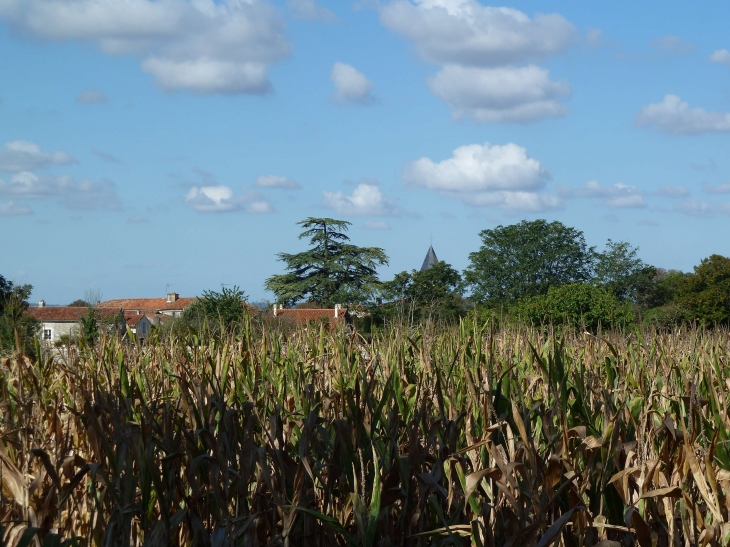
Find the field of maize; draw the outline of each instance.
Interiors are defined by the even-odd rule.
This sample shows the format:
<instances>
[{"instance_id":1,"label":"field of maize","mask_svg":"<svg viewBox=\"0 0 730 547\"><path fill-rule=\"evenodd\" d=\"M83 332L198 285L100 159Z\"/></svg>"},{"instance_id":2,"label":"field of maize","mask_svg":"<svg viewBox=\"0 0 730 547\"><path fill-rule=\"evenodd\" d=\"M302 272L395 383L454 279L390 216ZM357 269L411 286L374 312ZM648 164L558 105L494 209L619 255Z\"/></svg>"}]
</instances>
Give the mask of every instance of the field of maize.
<instances>
[{"instance_id":1,"label":"field of maize","mask_svg":"<svg viewBox=\"0 0 730 547\"><path fill-rule=\"evenodd\" d=\"M116 338L36 360L14 356L0 362L0 517L5 545L80 546L414 546L697 546L730 544L730 338L726 330L625 333L552 332L463 321L459 326L393 330L367 338L317 325L296 329L246 320L237 333L224 337L191 334L158 338L143 347Z\"/></svg>"}]
</instances>

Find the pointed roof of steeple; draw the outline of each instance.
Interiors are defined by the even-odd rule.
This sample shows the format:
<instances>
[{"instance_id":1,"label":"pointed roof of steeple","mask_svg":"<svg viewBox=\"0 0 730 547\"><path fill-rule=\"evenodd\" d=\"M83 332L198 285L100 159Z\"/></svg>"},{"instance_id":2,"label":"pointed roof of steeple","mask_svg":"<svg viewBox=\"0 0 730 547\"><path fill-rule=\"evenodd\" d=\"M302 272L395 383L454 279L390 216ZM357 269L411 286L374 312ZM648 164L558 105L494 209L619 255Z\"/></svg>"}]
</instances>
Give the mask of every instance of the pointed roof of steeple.
<instances>
[{"instance_id":1,"label":"pointed roof of steeple","mask_svg":"<svg viewBox=\"0 0 730 547\"><path fill-rule=\"evenodd\" d=\"M430 246L422 265L420 271L424 271L440 263L432 246Z\"/></svg>"}]
</instances>

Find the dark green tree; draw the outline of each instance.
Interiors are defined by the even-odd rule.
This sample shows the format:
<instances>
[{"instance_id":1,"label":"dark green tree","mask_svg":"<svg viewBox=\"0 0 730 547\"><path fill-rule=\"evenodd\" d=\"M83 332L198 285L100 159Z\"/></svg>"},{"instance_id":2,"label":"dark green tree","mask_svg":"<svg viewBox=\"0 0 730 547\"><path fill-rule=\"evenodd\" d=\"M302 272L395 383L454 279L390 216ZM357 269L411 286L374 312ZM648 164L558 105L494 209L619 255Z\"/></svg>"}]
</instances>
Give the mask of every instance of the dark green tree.
<instances>
[{"instance_id":1,"label":"dark green tree","mask_svg":"<svg viewBox=\"0 0 730 547\"><path fill-rule=\"evenodd\" d=\"M686 308L686 319L708 325L730 325L730 258L714 254L702 260L700 264L694 268L694 272L681 281L677 290L676 300Z\"/></svg>"},{"instance_id":2,"label":"dark green tree","mask_svg":"<svg viewBox=\"0 0 730 547\"><path fill-rule=\"evenodd\" d=\"M38 325L36 321L26 314L29 307L28 300L32 292L33 287L29 284L21 285L16 285L2 278L0 282L0 343L3 350L8 351L14 349L19 353L30 353L32 349L32 340L37 332Z\"/></svg>"},{"instance_id":3,"label":"dark green tree","mask_svg":"<svg viewBox=\"0 0 730 547\"><path fill-rule=\"evenodd\" d=\"M628 324L633 320L633 314L628 303L621 303L616 296L604 288L590 283L574 283L560 286L551 287L546 294L525 298L512 308L511 314L517 318L539 325L543 324L564 325L576 328L583 328L595 332L600 326L605 329Z\"/></svg>"},{"instance_id":4,"label":"dark green tree","mask_svg":"<svg viewBox=\"0 0 730 547\"><path fill-rule=\"evenodd\" d=\"M594 274L594 281L622 301L638 302L639 296L650 285L657 269L648 265L638 258L638 248L632 246L627 242L615 242L609 239L603 252L596 255Z\"/></svg>"},{"instance_id":5,"label":"dark green tree","mask_svg":"<svg viewBox=\"0 0 730 547\"><path fill-rule=\"evenodd\" d=\"M380 291L385 298L391 301L388 305L398 312L408 311L416 320L428 317L444 320L456 320L464 311L461 286L462 282L461 275L450 265L442 261L428 269L420 271L413 270L409 273L405 271L395 275L393 280L382 284Z\"/></svg>"},{"instance_id":6,"label":"dark green tree","mask_svg":"<svg viewBox=\"0 0 730 547\"><path fill-rule=\"evenodd\" d=\"M96 308L91 306L88 306L86 315L81 316L80 320L81 324L82 337L89 346L93 346L99 338L100 329L99 328L99 320Z\"/></svg>"},{"instance_id":7,"label":"dark green tree","mask_svg":"<svg viewBox=\"0 0 730 547\"><path fill-rule=\"evenodd\" d=\"M534 220L506 226L501 226L480 232L482 244L479 250L469 255L470 263L465 272L465 279L472 292L472 298L480 303L489 300L510 302L529 296L546 294L550 287L589 281L591 277L595 251L586 245L582 232L556 221L549 223L544 220Z\"/></svg>"},{"instance_id":8,"label":"dark green tree","mask_svg":"<svg viewBox=\"0 0 730 547\"><path fill-rule=\"evenodd\" d=\"M223 286L220 292L209 290L203 291L202 297L187 307L183 313L183 321L193 326L201 326L204 320L211 329L219 327L224 330L228 331L244 320L244 304L248 298L242 290L237 285L230 288Z\"/></svg>"},{"instance_id":9,"label":"dark green tree","mask_svg":"<svg viewBox=\"0 0 730 547\"><path fill-rule=\"evenodd\" d=\"M89 307L91 304L85 300L81 299L77 299L72 302L67 306L72 307Z\"/></svg>"},{"instance_id":10,"label":"dark green tree","mask_svg":"<svg viewBox=\"0 0 730 547\"><path fill-rule=\"evenodd\" d=\"M265 283L266 289L274 293L280 303L290 306L302 301L307 301L327 306L337 303L359 303L368 299L378 282L376 267L388 264L388 258L383 249L375 247L360 247L349 244L349 237L345 234L351 223L334 219L310 217L297 223L304 228L298 239L309 239L311 246L308 250L295 254L279 253L278 258L286 264L287 273L274 275L267 279Z\"/></svg>"}]
</instances>

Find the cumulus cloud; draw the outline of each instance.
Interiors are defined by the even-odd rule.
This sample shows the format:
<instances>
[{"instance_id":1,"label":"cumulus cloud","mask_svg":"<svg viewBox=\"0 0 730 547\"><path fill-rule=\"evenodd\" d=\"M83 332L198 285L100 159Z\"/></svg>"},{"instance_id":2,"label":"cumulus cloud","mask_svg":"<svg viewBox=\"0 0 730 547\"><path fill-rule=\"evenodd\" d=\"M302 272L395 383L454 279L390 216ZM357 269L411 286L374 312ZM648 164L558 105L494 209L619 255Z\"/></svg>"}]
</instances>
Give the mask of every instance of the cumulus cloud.
<instances>
[{"instance_id":1,"label":"cumulus cloud","mask_svg":"<svg viewBox=\"0 0 730 547\"><path fill-rule=\"evenodd\" d=\"M431 90L452 108L455 118L466 116L478 122L525 122L564 115L568 109L559 100L570 96L569 84L551 81L548 71L533 65L518 67L514 64L539 60L566 50L577 38L576 28L559 14L538 14L531 18L517 9L485 6L475 0L395 0L379 10L381 21L387 28L411 40L420 56L428 62L442 65L441 70L428 81Z\"/></svg>"},{"instance_id":2,"label":"cumulus cloud","mask_svg":"<svg viewBox=\"0 0 730 547\"><path fill-rule=\"evenodd\" d=\"M452 157L437 163L427 157L423 157L407 165L403 174L404 182L409 185L418 186L437 191L459 199L471 205L526 211L541 211L562 207L562 202L558 197L541 192L550 176L546 168L537 160L528 156L526 149L513 143L492 146L489 142L483 145L475 144L462 146L454 150Z\"/></svg>"},{"instance_id":3,"label":"cumulus cloud","mask_svg":"<svg viewBox=\"0 0 730 547\"><path fill-rule=\"evenodd\" d=\"M397 215L399 212L391 200L386 197L376 185L363 183L353 189L352 195L346 196L341 191L333 192L323 191L323 201L325 206L334 210L337 214L345 216L390 216Z\"/></svg>"},{"instance_id":4,"label":"cumulus cloud","mask_svg":"<svg viewBox=\"0 0 730 547\"><path fill-rule=\"evenodd\" d=\"M255 187L268 188L295 189L300 189L301 185L295 181L289 179L285 177L274 175L263 175L258 177L255 182Z\"/></svg>"},{"instance_id":5,"label":"cumulus cloud","mask_svg":"<svg viewBox=\"0 0 730 547\"><path fill-rule=\"evenodd\" d=\"M730 66L730 52L726 49L720 49L722 50L717 50L710 56L710 60L715 63L722 64L726 66Z\"/></svg>"},{"instance_id":6,"label":"cumulus cloud","mask_svg":"<svg viewBox=\"0 0 730 547\"><path fill-rule=\"evenodd\" d=\"M705 217L714 216L715 212L715 208L708 203L693 199L688 200L684 200L675 204L675 211L685 214L698 217Z\"/></svg>"},{"instance_id":7,"label":"cumulus cloud","mask_svg":"<svg viewBox=\"0 0 730 547\"><path fill-rule=\"evenodd\" d=\"M75 161L71 156L63 152L58 151L54 152L43 152L38 144L25 141L13 141L5 144L5 149L0 151L0 171L11 172L29 171L45 167L56 164L68 164Z\"/></svg>"},{"instance_id":8,"label":"cumulus cloud","mask_svg":"<svg viewBox=\"0 0 730 547\"><path fill-rule=\"evenodd\" d=\"M656 193L657 196L667 198L684 198L689 196L690 194L689 190L685 187L681 185L662 185Z\"/></svg>"},{"instance_id":9,"label":"cumulus cloud","mask_svg":"<svg viewBox=\"0 0 730 547\"><path fill-rule=\"evenodd\" d=\"M120 163L119 158L112 154L102 151L98 149L92 149L91 152L94 155L107 162L114 163Z\"/></svg>"},{"instance_id":10,"label":"cumulus cloud","mask_svg":"<svg viewBox=\"0 0 730 547\"><path fill-rule=\"evenodd\" d=\"M364 222L364 226L366 229L377 230L386 230L390 229L390 225L384 221L371 221L369 220Z\"/></svg>"},{"instance_id":11,"label":"cumulus cloud","mask_svg":"<svg viewBox=\"0 0 730 547\"><path fill-rule=\"evenodd\" d=\"M621 183L617 183L609 186L602 186L596 180L589 181L579 188L578 195L585 198L598 198L603 199L605 205L614 208L641 208L646 206L646 203L638 188L634 186Z\"/></svg>"},{"instance_id":12,"label":"cumulus cloud","mask_svg":"<svg viewBox=\"0 0 730 547\"><path fill-rule=\"evenodd\" d=\"M14 216L30 214L32 213L31 209L26 206L10 201L8 202L0 203L0 217L5 216Z\"/></svg>"},{"instance_id":13,"label":"cumulus cloud","mask_svg":"<svg viewBox=\"0 0 730 547\"><path fill-rule=\"evenodd\" d=\"M569 84L562 82L555 82L550 79L548 70L532 65L521 67L478 68L455 65L447 65L428 81L432 91L452 108L456 118L467 116L479 122L526 122L551 117L564 116L569 111L559 100L570 96L571 92Z\"/></svg>"},{"instance_id":14,"label":"cumulus cloud","mask_svg":"<svg viewBox=\"0 0 730 547\"><path fill-rule=\"evenodd\" d=\"M488 142L483 145L475 144L462 146L454 150L451 158L436 163L429 158L423 157L406 166L404 177L406 183L434 190L449 192L462 192L466 193L499 190L532 190L542 188L550 175L538 160L528 157L526 149L513 143L492 146Z\"/></svg>"},{"instance_id":15,"label":"cumulus cloud","mask_svg":"<svg viewBox=\"0 0 730 547\"><path fill-rule=\"evenodd\" d=\"M260 214L270 213L273 209L271 204L255 192L248 192L243 195L236 195L232 188L223 185L194 187L185 195L185 201L197 211L205 213L236 212L242 211L247 213Z\"/></svg>"},{"instance_id":16,"label":"cumulus cloud","mask_svg":"<svg viewBox=\"0 0 730 547\"><path fill-rule=\"evenodd\" d=\"M475 0L397 0L380 9L380 19L387 28L411 40L419 54L426 60L438 64L458 64L472 66L494 66L541 59L553 54L563 52L576 40L577 32L573 25L559 14L537 14L533 19L517 9L484 6Z\"/></svg>"},{"instance_id":17,"label":"cumulus cloud","mask_svg":"<svg viewBox=\"0 0 730 547\"><path fill-rule=\"evenodd\" d=\"M371 104L376 101L372 91L374 85L364 74L348 64L337 62L332 66L330 77L335 87L334 101L342 103L347 102L354 102L362 104Z\"/></svg>"},{"instance_id":18,"label":"cumulus cloud","mask_svg":"<svg viewBox=\"0 0 730 547\"><path fill-rule=\"evenodd\" d=\"M40 175L27 171L22 171L12 175L9 182L0 179L0 196L22 199L56 199L66 207L70 209L86 210L95 209L117 210L121 208L121 202L116 194L114 182L106 181L99 183L86 180L77 182L68 176L60 176Z\"/></svg>"},{"instance_id":19,"label":"cumulus cloud","mask_svg":"<svg viewBox=\"0 0 730 547\"><path fill-rule=\"evenodd\" d=\"M728 182L722 183L717 185L703 184L703 192L710 194L721 194L730 193L730 181L726 181Z\"/></svg>"},{"instance_id":20,"label":"cumulus cloud","mask_svg":"<svg viewBox=\"0 0 730 547\"><path fill-rule=\"evenodd\" d=\"M185 89L197 93L264 93L270 89L266 67L289 53L289 44L283 34L283 23L274 8L265 0L127 0L121 3L117 0L0 0L0 18L9 22L13 27L38 39L53 41L73 41L96 44L104 53L116 55L134 55L140 57L142 70L152 75L160 88L167 90Z\"/></svg>"},{"instance_id":21,"label":"cumulus cloud","mask_svg":"<svg viewBox=\"0 0 730 547\"><path fill-rule=\"evenodd\" d=\"M89 104L104 103L108 102L108 98L102 91L98 90L87 90L80 93L79 94L76 99L77 102L83 104Z\"/></svg>"},{"instance_id":22,"label":"cumulus cloud","mask_svg":"<svg viewBox=\"0 0 730 547\"><path fill-rule=\"evenodd\" d=\"M677 95L667 94L661 103L650 104L642 108L637 115L638 124L664 133L689 135L707 132L723 132L730 131L730 113L716 112L709 112L701 108L690 108L687 102L683 102Z\"/></svg>"},{"instance_id":23,"label":"cumulus cloud","mask_svg":"<svg viewBox=\"0 0 730 547\"><path fill-rule=\"evenodd\" d=\"M288 0L287 5L296 18L303 20L312 22L316 21L325 22L333 22L338 19L334 12L318 4L313 0Z\"/></svg>"},{"instance_id":24,"label":"cumulus cloud","mask_svg":"<svg viewBox=\"0 0 730 547\"><path fill-rule=\"evenodd\" d=\"M665 52L677 54L685 54L693 52L696 48L696 45L687 41L680 37L670 34L652 40L651 44L654 49Z\"/></svg>"}]
</instances>

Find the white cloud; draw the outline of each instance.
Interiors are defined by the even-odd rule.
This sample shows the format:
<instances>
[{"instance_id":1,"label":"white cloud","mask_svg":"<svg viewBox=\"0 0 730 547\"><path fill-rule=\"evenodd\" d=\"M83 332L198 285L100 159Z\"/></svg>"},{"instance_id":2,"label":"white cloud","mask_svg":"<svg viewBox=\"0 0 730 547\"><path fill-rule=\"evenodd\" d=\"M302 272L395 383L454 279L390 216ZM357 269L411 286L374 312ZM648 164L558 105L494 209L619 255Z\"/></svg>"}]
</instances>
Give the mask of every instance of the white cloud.
<instances>
[{"instance_id":1,"label":"white cloud","mask_svg":"<svg viewBox=\"0 0 730 547\"><path fill-rule=\"evenodd\" d=\"M513 143L491 146L488 142L483 145L475 144L462 146L454 150L451 158L436 163L429 158L423 157L406 166L404 177L405 183L445 192L462 192L466 193L501 190L513 191L538 189L543 187L550 174L538 160L528 157L526 149Z\"/></svg>"},{"instance_id":2,"label":"white cloud","mask_svg":"<svg viewBox=\"0 0 730 547\"><path fill-rule=\"evenodd\" d=\"M299 189L301 188L301 185L295 181L289 179L285 177L274 175L263 175L258 177L255 182L255 186L265 188Z\"/></svg>"},{"instance_id":3,"label":"white cloud","mask_svg":"<svg viewBox=\"0 0 730 547\"><path fill-rule=\"evenodd\" d=\"M313 0L288 0L287 5L294 14L296 18L303 20L312 22L316 21L327 22L334 22L339 18L330 10L319 5Z\"/></svg>"},{"instance_id":4,"label":"white cloud","mask_svg":"<svg viewBox=\"0 0 730 547\"><path fill-rule=\"evenodd\" d=\"M423 157L407 165L402 175L405 183L434 190L459 199L471 205L526 211L542 211L561 207L562 203L559 197L537 192L543 188L550 176L547 170L539 161L528 156L526 149L513 143L492 146L487 142L483 145L475 144L462 146L453 151L452 157L437 163L429 158Z\"/></svg>"},{"instance_id":5,"label":"white cloud","mask_svg":"<svg viewBox=\"0 0 730 547\"><path fill-rule=\"evenodd\" d=\"M334 210L337 214L345 216L390 216L397 215L398 211L392 201L382 194L378 186L370 184L362 183L355 188L350 196L344 195L341 191L333 192L323 191L323 198L324 205Z\"/></svg>"},{"instance_id":6,"label":"white cloud","mask_svg":"<svg viewBox=\"0 0 730 547\"><path fill-rule=\"evenodd\" d=\"M442 65L441 70L428 80L431 90L452 108L455 118L469 117L478 122L526 122L565 115L568 110L559 100L570 96L570 86L566 83L551 81L547 70L532 65L517 68L514 64L538 60L565 51L577 38L576 28L559 14L537 14L532 18L517 9L485 6L475 0L395 0L380 9L381 22L389 29L411 40L421 57L429 62Z\"/></svg>"},{"instance_id":7,"label":"white cloud","mask_svg":"<svg viewBox=\"0 0 730 547\"><path fill-rule=\"evenodd\" d=\"M236 195L230 187L222 185L214 186L193 186L185 196L185 201L197 211L207 213L232 212L241 211L256 214L270 213L273 209L270 203L255 192L248 192L243 195Z\"/></svg>"},{"instance_id":8,"label":"white cloud","mask_svg":"<svg viewBox=\"0 0 730 547\"><path fill-rule=\"evenodd\" d=\"M722 50L717 50L710 56L710 60L715 63L722 64L726 66L730 66L730 52L726 49L720 49Z\"/></svg>"},{"instance_id":9,"label":"white cloud","mask_svg":"<svg viewBox=\"0 0 730 547\"><path fill-rule=\"evenodd\" d=\"M66 208L83 210L100 209L117 210L121 208L121 203L116 194L114 182L108 181L98 183L86 180L78 182L67 176L58 177L46 175L40 176L28 171L23 171L12 175L8 183L0 179L0 195L22 199L58 199Z\"/></svg>"},{"instance_id":10,"label":"white cloud","mask_svg":"<svg viewBox=\"0 0 730 547\"><path fill-rule=\"evenodd\" d=\"M23 141L13 141L5 144L5 150L0 150L0 171L11 172L29 171L55 164L68 164L75 161L71 156L63 152L58 151L54 152L43 152L39 145L31 142Z\"/></svg>"},{"instance_id":11,"label":"white cloud","mask_svg":"<svg viewBox=\"0 0 730 547\"><path fill-rule=\"evenodd\" d=\"M667 94L661 103L650 104L642 108L637 115L637 122L641 125L655 129L661 132L673 134L697 134L705 132L723 132L730 131L730 113L714 112L708 112L701 108L690 108L687 102L683 102L677 95Z\"/></svg>"},{"instance_id":12,"label":"white cloud","mask_svg":"<svg viewBox=\"0 0 730 547\"><path fill-rule=\"evenodd\" d=\"M699 217L708 217L714 215L714 211L712 206L706 202L691 199L678 202L675 206L675 210L681 213Z\"/></svg>"},{"instance_id":13,"label":"white cloud","mask_svg":"<svg viewBox=\"0 0 730 547\"><path fill-rule=\"evenodd\" d=\"M355 102L363 104L370 104L374 102L375 98L372 94L372 90L374 85L364 74L348 64L337 62L332 66L330 77L334 84L336 91L333 98L338 102Z\"/></svg>"},{"instance_id":14,"label":"white cloud","mask_svg":"<svg viewBox=\"0 0 730 547\"><path fill-rule=\"evenodd\" d=\"M659 197L670 198L684 198L690 195L689 190L685 187L681 185L662 185L656 193Z\"/></svg>"},{"instance_id":15,"label":"white cloud","mask_svg":"<svg viewBox=\"0 0 730 547\"><path fill-rule=\"evenodd\" d=\"M0 216L14 216L30 214L32 213L31 209L26 206L18 204L12 201L0 203Z\"/></svg>"},{"instance_id":16,"label":"white cloud","mask_svg":"<svg viewBox=\"0 0 730 547\"><path fill-rule=\"evenodd\" d=\"M77 103L85 104L106 103L109 99L102 91L98 90L87 90L87 91L80 92L76 99Z\"/></svg>"},{"instance_id":17,"label":"white cloud","mask_svg":"<svg viewBox=\"0 0 730 547\"><path fill-rule=\"evenodd\" d=\"M0 18L36 38L52 41L73 41L94 43L107 54L140 56L143 70L153 75L158 86L166 90L186 89L198 93L264 93L271 87L266 74L268 65L286 56L290 46L283 34L283 24L274 8L264 0L127 0L123 3L116 0L0 0Z\"/></svg>"},{"instance_id":18,"label":"white cloud","mask_svg":"<svg viewBox=\"0 0 730 547\"><path fill-rule=\"evenodd\" d=\"M602 186L596 180L589 181L579 188L578 195L585 198L601 198L607 206L615 208L638 208L645 207L646 203L638 188L634 186L621 183L617 183L609 186Z\"/></svg>"},{"instance_id":19,"label":"white cloud","mask_svg":"<svg viewBox=\"0 0 730 547\"><path fill-rule=\"evenodd\" d=\"M651 46L660 51L677 54L685 54L690 53L696 49L696 45L687 41L680 37L670 34L651 40Z\"/></svg>"},{"instance_id":20,"label":"white cloud","mask_svg":"<svg viewBox=\"0 0 730 547\"><path fill-rule=\"evenodd\" d=\"M387 222L383 221L371 221L369 220L364 222L364 226L366 229L377 230L389 230L391 227Z\"/></svg>"},{"instance_id":21,"label":"white cloud","mask_svg":"<svg viewBox=\"0 0 730 547\"><path fill-rule=\"evenodd\" d=\"M382 23L391 30L411 40L419 54L427 61L439 64L459 64L471 66L493 66L539 59L564 51L575 41L577 33L572 24L559 14L537 14L532 19L519 10L509 8L484 6L475 0L395 0L381 9L380 16Z\"/></svg>"},{"instance_id":22,"label":"white cloud","mask_svg":"<svg viewBox=\"0 0 730 547\"><path fill-rule=\"evenodd\" d=\"M551 117L564 116L569 110L558 100L570 96L571 92L569 84L550 80L549 71L534 65L518 67L478 68L455 65L446 65L436 75L429 79L429 85L434 93L453 109L455 117L468 116L479 122L526 122Z\"/></svg>"},{"instance_id":23,"label":"white cloud","mask_svg":"<svg viewBox=\"0 0 730 547\"><path fill-rule=\"evenodd\" d=\"M705 193L712 194L721 194L730 193L730 181L726 181L728 182L722 183L717 185L703 184L703 189Z\"/></svg>"}]
</instances>

